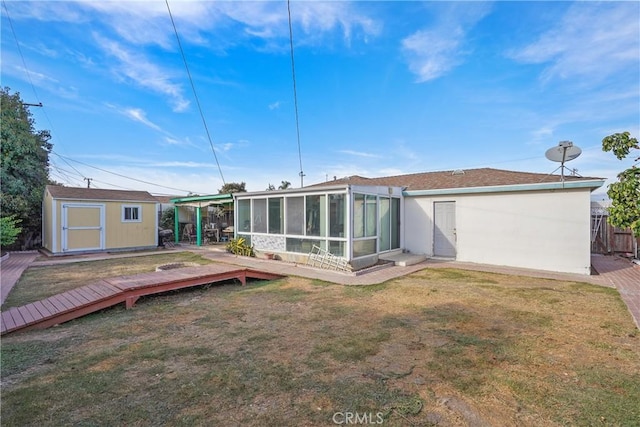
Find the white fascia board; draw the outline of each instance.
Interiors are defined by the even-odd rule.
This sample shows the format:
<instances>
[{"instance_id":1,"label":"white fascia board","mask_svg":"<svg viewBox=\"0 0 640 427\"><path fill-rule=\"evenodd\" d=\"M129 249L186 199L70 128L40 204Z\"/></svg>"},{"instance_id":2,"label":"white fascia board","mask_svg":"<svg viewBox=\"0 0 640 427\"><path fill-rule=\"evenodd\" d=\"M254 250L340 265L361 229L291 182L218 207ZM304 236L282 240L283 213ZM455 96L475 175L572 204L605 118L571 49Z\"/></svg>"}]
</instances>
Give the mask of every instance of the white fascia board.
<instances>
[{"instance_id":1,"label":"white fascia board","mask_svg":"<svg viewBox=\"0 0 640 427\"><path fill-rule=\"evenodd\" d=\"M593 180L571 181L546 183L520 184L493 186L473 187L451 188L424 190L404 191L403 195L407 197L418 196L432 196L462 194L495 193L504 192L538 191L545 190L562 190L588 188L592 191L602 186L606 180Z\"/></svg>"},{"instance_id":2,"label":"white fascia board","mask_svg":"<svg viewBox=\"0 0 640 427\"><path fill-rule=\"evenodd\" d=\"M387 186L360 185L352 185L351 188L353 193L373 194L381 196L401 196L403 187Z\"/></svg>"},{"instance_id":3,"label":"white fascia board","mask_svg":"<svg viewBox=\"0 0 640 427\"><path fill-rule=\"evenodd\" d=\"M262 197L274 197L285 196L293 194L314 194L332 192L345 192L351 187L347 184L343 184L339 185L333 185L313 187L293 188L295 189L275 190L269 191L269 190L253 192L241 192L233 193L234 199Z\"/></svg>"}]
</instances>

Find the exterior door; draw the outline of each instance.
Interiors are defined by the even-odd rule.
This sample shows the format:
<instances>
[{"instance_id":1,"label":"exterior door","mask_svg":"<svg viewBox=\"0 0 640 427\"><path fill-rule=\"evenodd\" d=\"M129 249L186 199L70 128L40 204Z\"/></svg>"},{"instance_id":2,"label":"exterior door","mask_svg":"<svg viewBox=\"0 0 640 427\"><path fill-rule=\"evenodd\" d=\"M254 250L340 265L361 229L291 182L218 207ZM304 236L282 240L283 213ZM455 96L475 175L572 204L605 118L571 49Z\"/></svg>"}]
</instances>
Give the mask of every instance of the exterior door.
<instances>
[{"instance_id":1,"label":"exterior door","mask_svg":"<svg viewBox=\"0 0 640 427\"><path fill-rule=\"evenodd\" d=\"M66 203L62 205L62 248L63 252L70 251L105 250L105 231L104 227L105 217L104 213L105 209L104 205L96 204L76 204Z\"/></svg>"},{"instance_id":2,"label":"exterior door","mask_svg":"<svg viewBox=\"0 0 640 427\"><path fill-rule=\"evenodd\" d=\"M433 250L434 256L452 258L456 258L456 232L455 209L455 202L434 202L434 229Z\"/></svg>"}]
</instances>

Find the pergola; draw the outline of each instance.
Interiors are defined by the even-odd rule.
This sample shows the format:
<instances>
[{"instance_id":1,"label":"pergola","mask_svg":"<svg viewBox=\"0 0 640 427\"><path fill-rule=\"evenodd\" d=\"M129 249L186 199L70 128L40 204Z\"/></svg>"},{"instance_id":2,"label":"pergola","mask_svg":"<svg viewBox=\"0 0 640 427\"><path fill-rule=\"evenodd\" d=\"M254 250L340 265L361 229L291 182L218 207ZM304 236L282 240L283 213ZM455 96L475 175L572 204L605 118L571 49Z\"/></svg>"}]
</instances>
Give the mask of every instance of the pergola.
<instances>
[{"instance_id":1,"label":"pergola","mask_svg":"<svg viewBox=\"0 0 640 427\"><path fill-rule=\"evenodd\" d=\"M214 205L233 205L234 202L232 194L218 194L214 195L192 196L172 199L170 200L174 205L175 212L174 229L175 243L179 243L179 233L180 225L178 207L190 207L195 209L196 241L196 246L201 246L203 233L202 226L202 215L201 208L208 207Z\"/></svg>"}]
</instances>

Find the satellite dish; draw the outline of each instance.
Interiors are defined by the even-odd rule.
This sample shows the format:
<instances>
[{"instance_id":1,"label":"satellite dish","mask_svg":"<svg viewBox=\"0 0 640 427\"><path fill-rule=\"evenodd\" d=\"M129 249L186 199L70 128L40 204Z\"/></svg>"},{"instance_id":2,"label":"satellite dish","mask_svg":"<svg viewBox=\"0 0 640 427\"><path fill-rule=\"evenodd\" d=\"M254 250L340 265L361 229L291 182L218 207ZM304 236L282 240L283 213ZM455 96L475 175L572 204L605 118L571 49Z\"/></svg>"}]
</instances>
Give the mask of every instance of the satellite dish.
<instances>
[{"instance_id":1,"label":"satellite dish","mask_svg":"<svg viewBox=\"0 0 640 427\"><path fill-rule=\"evenodd\" d=\"M559 162L562 164L555 170L560 169L561 171L561 180L564 184L564 163L575 159L581 155L582 151L579 147L573 145L572 141L560 141L557 147L553 147L549 149L544 153L547 159L555 162Z\"/></svg>"},{"instance_id":2,"label":"satellite dish","mask_svg":"<svg viewBox=\"0 0 640 427\"><path fill-rule=\"evenodd\" d=\"M552 161L564 163L564 162L573 160L578 157L579 157L582 151L579 147L573 145L572 141L561 141L557 147L553 147L547 150L545 154L546 158Z\"/></svg>"}]
</instances>

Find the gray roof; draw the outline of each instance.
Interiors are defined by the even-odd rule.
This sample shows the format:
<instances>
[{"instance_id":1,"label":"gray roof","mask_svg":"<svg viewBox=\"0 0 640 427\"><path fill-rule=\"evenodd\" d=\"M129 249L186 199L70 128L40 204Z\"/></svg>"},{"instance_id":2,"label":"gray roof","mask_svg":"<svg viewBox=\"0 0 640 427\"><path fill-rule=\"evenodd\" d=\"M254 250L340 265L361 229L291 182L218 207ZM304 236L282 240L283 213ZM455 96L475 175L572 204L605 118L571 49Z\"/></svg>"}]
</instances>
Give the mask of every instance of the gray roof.
<instances>
[{"instance_id":1,"label":"gray roof","mask_svg":"<svg viewBox=\"0 0 640 427\"><path fill-rule=\"evenodd\" d=\"M147 202L158 203L157 199L149 193L145 191L115 190L107 189L84 188L49 185L46 188L54 199L89 200L95 201L97 200L114 201Z\"/></svg>"},{"instance_id":2,"label":"gray roof","mask_svg":"<svg viewBox=\"0 0 640 427\"><path fill-rule=\"evenodd\" d=\"M358 185L404 187L407 191L483 187L525 184L552 183L560 181L560 175L556 175L514 171L486 168L454 170L418 173L385 177L369 178L356 175L312 185L307 187L317 187L331 185ZM603 178L596 178L569 176L564 176L565 182L600 180Z\"/></svg>"}]
</instances>

